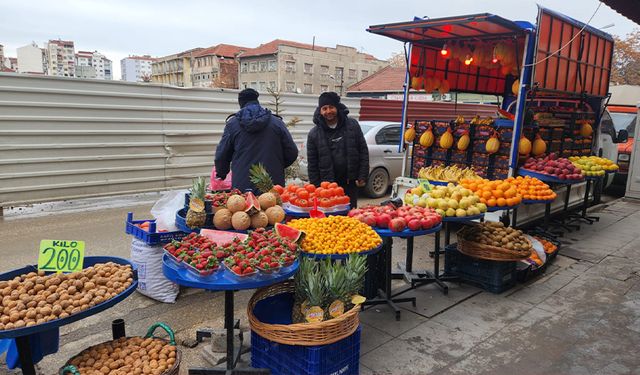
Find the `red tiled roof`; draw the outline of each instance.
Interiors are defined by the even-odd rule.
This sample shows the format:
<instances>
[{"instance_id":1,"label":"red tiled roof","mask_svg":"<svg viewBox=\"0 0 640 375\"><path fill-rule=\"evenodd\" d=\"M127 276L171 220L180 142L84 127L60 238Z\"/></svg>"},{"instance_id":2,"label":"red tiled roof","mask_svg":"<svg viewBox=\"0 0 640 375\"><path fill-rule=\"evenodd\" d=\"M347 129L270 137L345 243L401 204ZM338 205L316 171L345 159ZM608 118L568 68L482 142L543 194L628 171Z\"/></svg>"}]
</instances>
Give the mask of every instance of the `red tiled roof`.
<instances>
[{"instance_id":1,"label":"red tiled roof","mask_svg":"<svg viewBox=\"0 0 640 375\"><path fill-rule=\"evenodd\" d=\"M404 67L394 67L388 66L373 74L347 88L347 92L375 92L402 91L405 80L406 70Z\"/></svg>"},{"instance_id":2,"label":"red tiled roof","mask_svg":"<svg viewBox=\"0 0 640 375\"><path fill-rule=\"evenodd\" d=\"M55 40L49 40L49 43L51 43L59 45L70 44L74 44L74 42L73 41Z\"/></svg>"},{"instance_id":3,"label":"red tiled roof","mask_svg":"<svg viewBox=\"0 0 640 375\"><path fill-rule=\"evenodd\" d=\"M326 52L327 47L315 46L308 44L290 41L278 39L272 41L252 49L249 49L242 54L241 57L248 57L266 55L270 54L274 54L278 51L278 47L282 45L311 50L316 50Z\"/></svg>"},{"instance_id":4,"label":"red tiled roof","mask_svg":"<svg viewBox=\"0 0 640 375\"><path fill-rule=\"evenodd\" d=\"M250 50L248 48L239 46L224 44L218 44L218 45L207 48L193 55L197 57L213 55L227 57L232 58L242 51Z\"/></svg>"}]
</instances>

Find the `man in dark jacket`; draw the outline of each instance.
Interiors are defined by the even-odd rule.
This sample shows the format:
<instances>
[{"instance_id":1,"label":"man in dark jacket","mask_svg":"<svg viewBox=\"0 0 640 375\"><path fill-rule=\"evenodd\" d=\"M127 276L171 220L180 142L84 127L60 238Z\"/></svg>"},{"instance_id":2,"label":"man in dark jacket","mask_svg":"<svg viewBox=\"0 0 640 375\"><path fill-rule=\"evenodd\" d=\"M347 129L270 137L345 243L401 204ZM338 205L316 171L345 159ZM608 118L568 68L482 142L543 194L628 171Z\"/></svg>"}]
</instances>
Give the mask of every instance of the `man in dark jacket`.
<instances>
[{"instance_id":1,"label":"man in dark jacket","mask_svg":"<svg viewBox=\"0 0 640 375\"><path fill-rule=\"evenodd\" d=\"M335 182L342 187L350 198L352 207L357 207L358 187L365 187L369 172L369 159L368 148L359 124L356 120L347 116L349 111L345 105L340 102L340 97L334 92L326 92L320 95L318 107L315 111L313 119L315 126L308 134L307 145L308 175L311 183L317 186L323 181Z\"/></svg>"},{"instance_id":2,"label":"man in dark jacket","mask_svg":"<svg viewBox=\"0 0 640 375\"><path fill-rule=\"evenodd\" d=\"M261 107L258 101L258 91L248 88L239 93L238 101L241 108L236 114L229 117L215 155L216 177L223 180L232 169L232 186L242 191L257 189L249 179L249 170L252 165L262 163L273 180L274 184L285 185L285 179L284 170L296 160L298 155L298 149L285 125L281 119L271 113L268 109Z\"/></svg>"}]
</instances>

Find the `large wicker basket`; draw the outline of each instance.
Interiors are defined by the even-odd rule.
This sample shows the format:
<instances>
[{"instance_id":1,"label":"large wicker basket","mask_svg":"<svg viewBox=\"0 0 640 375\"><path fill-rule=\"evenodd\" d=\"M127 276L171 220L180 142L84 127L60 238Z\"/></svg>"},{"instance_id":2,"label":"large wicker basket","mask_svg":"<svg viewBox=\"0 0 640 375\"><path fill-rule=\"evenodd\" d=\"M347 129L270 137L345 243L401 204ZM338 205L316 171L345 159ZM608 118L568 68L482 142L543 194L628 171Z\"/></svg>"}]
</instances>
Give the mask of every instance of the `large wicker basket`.
<instances>
[{"instance_id":1,"label":"large wicker basket","mask_svg":"<svg viewBox=\"0 0 640 375\"><path fill-rule=\"evenodd\" d=\"M71 365L71 362L76 358L84 354L85 352L90 351L95 347L100 345L109 343L117 340L110 340L87 348L82 351L68 360L66 364L59 371L59 375L82 375L75 366ZM155 338L164 342L176 346L173 330L164 323L156 323L149 328L145 338L153 337L154 330L159 327L164 329L169 334L169 340L154 337ZM178 375L181 361L181 351L176 347L176 361L172 367L161 374L162 375Z\"/></svg>"},{"instance_id":2,"label":"large wicker basket","mask_svg":"<svg viewBox=\"0 0 640 375\"><path fill-rule=\"evenodd\" d=\"M529 245L529 250L516 250L493 246L479 243L475 241L467 240L475 229L476 228L472 225L464 227L457 232L458 244L458 250L462 253L469 256L480 259L498 261L517 261L527 259L531 254L532 249L530 241L525 236L525 240Z\"/></svg>"},{"instance_id":3,"label":"large wicker basket","mask_svg":"<svg viewBox=\"0 0 640 375\"><path fill-rule=\"evenodd\" d=\"M348 311L336 318L329 320L316 323L280 324L269 324L259 321L253 312L257 302L276 295L293 293L295 289L294 282L290 280L285 282L262 288L257 290L249 301L247 313L251 329L260 336L274 342L290 345L311 346L331 344L349 336L355 332L359 325L359 314L360 306L356 305Z\"/></svg>"}]
</instances>

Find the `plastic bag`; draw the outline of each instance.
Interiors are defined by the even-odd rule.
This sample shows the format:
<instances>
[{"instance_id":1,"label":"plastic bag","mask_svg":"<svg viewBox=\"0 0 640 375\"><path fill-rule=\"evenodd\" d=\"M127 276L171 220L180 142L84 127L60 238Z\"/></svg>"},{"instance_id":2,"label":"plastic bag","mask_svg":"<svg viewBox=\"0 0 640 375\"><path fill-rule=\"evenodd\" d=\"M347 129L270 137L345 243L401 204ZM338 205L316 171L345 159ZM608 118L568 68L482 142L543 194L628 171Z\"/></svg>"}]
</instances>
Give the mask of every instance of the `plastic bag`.
<instances>
[{"instance_id":1,"label":"plastic bag","mask_svg":"<svg viewBox=\"0 0 640 375\"><path fill-rule=\"evenodd\" d=\"M176 212L184 207L185 195L189 190L178 190L176 191L166 191L163 195L154 205L151 209L150 212L156 220L156 226L157 230L177 231L178 229L175 225Z\"/></svg>"},{"instance_id":2,"label":"plastic bag","mask_svg":"<svg viewBox=\"0 0 640 375\"><path fill-rule=\"evenodd\" d=\"M131 246L131 262L137 266L138 272L138 284L137 291L142 294L161 302L174 304L179 292L179 286L166 278L162 270L164 250L161 245L148 245L142 241L133 238Z\"/></svg>"},{"instance_id":3,"label":"plastic bag","mask_svg":"<svg viewBox=\"0 0 640 375\"><path fill-rule=\"evenodd\" d=\"M216 179L216 171L214 166L212 169L210 180L210 190L214 191L225 190L230 190L232 185L231 186L232 176L232 172L229 172L224 180L222 180Z\"/></svg>"}]
</instances>

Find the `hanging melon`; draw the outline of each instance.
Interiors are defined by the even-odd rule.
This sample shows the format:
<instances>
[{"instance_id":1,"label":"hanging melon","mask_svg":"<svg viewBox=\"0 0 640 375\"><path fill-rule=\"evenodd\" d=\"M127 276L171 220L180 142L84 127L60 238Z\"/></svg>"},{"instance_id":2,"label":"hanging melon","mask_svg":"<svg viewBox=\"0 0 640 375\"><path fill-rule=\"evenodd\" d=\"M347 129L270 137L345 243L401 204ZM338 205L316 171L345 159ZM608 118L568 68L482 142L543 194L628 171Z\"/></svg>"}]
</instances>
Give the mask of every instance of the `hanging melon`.
<instances>
[{"instance_id":1,"label":"hanging melon","mask_svg":"<svg viewBox=\"0 0 640 375\"><path fill-rule=\"evenodd\" d=\"M420 145L424 147L431 147L433 144L434 140L434 136L432 131L432 127L429 125L427 129L421 136L419 140Z\"/></svg>"},{"instance_id":2,"label":"hanging melon","mask_svg":"<svg viewBox=\"0 0 640 375\"><path fill-rule=\"evenodd\" d=\"M440 84L439 90L438 90L441 95L443 95L449 92L450 91L450 87L448 81L446 80L442 80Z\"/></svg>"},{"instance_id":3,"label":"hanging melon","mask_svg":"<svg viewBox=\"0 0 640 375\"><path fill-rule=\"evenodd\" d=\"M412 77L411 80L411 88L414 90L421 90L423 87L423 78L421 77Z\"/></svg>"},{"instance_id":4,"label":"hanging melon","mask_svg":"<svg viewBox=\"0 0 640 375\"><path fill-rule=\"evenodd\" d=\"M539 156L545 153L546 151L547 146L545 141L541 138L539 134L536 134L536 137L533 143L532 150L532 154L535 156Z\"/></svg>"},{"instance_id":5,"label":"hanging melon","mask_svg":"<svg viewBox=\"0 0 640 375\"><path fill-rule=\"evenodd\" d=\"M532 146L532 145L529 139L524 136L521 136L518 149L519 150L519 154L523 155L527 155L531 152Z\"/></svg>"},{"instance_id":6,"label":"hanging melon","mask_svg":"<svg viewBox=\"0 0 640 375\"><path fill-rule=\"evenodd\" d=\"M584 137L588 137L592 135L593 131L592 126L587 122L583 122L580 128L580 135Z\"/></svg>"},{"instance_id":7,"label":"hanging melon","mask_svg":"<svg viewBox=\"0 0 640 375\"><path fill-rule=\"evenodd\" d=\"M441 148L447 149L452 148L454 139L450 128L447 128L446 132L441 136L440 141L439 143Z\"/></svg>"},{"instance_id":8,"label":"hanging melon","mask_svg":"<svg viewBox=\"0 0 640 375\"><path fill-rule=\"evenodd\" d=\"M434 87L433 78L431 77L427 77L424 81L424 89L426 93L430 93L434 91Z\"/></svg>"},{"instance_id":9,"label":"hanging melon","mask_svg":"<svg viewBox=\"0 0 640 375\"><path fill-rule=\"evenodd\" d=\"M412 127L411 127L406 130L404 135L404 139L406 143L413 143L414 140L416 135L415 129Z\"/></svg>"},{"instance_id":10,"label":"hanging melon","mask_svg":"<svg viewBox=\"0 0 640 375\"><path fill-rule=\"evenodd\" d=\"M457 149L463 151L467 150L468 147L470 143L470 139L468 130L465 130L463 134L459 139L457 143Z\"/></svg>"},{"instance_id":11,"label":"hanging melon","mask_svg":"<svg viewBox=\"0 0 640 375\"><path fill-rule=\"evenodd\" d=\"M517 96L519 92L520 85L520 81L519 80L515 80L512 85L511 90L513 94Z\"/></svg>"},{"instance_id":12,"label":"hanging melon","mask_svg":"<svg viewBox=\"0 0 640 375\"><path fill-rule=\"evenodd\" d=\"M492 135L486 143L485 148L487 153L492 154L498 152L500 145L500 143L496 132L494 131Z\"/></svg>"}]
</instances>

